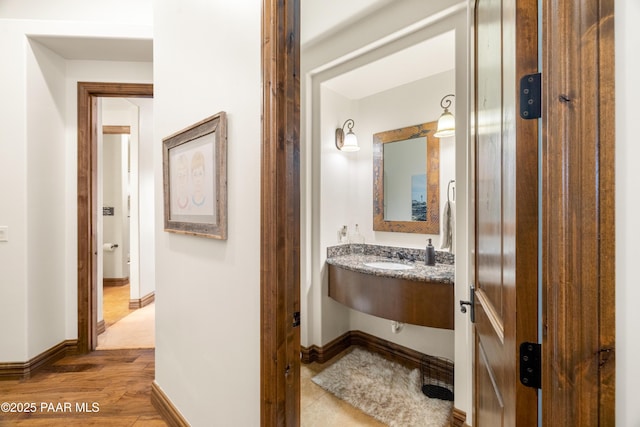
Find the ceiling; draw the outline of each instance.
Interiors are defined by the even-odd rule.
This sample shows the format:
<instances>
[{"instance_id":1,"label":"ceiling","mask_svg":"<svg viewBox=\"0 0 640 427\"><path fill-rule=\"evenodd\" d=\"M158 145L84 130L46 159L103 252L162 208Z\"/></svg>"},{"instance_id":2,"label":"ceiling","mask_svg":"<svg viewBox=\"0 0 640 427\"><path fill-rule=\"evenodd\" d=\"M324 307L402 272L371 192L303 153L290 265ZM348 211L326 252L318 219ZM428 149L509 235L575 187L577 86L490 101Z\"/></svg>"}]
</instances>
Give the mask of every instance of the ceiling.
<instances>
[{"instance_id":1,"label":"ceiling","mask_svg":"<svg viewBox=\"0 0 640 427\"><path fill-rule=\"evenodd\" d=\"M68 60L96 60L136 62L153 62L153 39L96 38L73 37L57 36L32 36L29 38L43 45Z\"/></svg>"},{"instance_id":2,"label":"ceiling","mask_svg":"<svg viewBox=\"0 0 640 427\"><path fill-rule=\"evenodd\" d=\"M149 62L153 61L153 39L92 38L84 37L40 36L29 37L66 59L73 60L97 60L120 61ZM335 31L390 3L395 0L301 0L301 19L304 24L301 28L301 44L320 37L329 32Z\"/></svg>"},{"instance_id":3,"label":"ceiling","mask_svg":"<svg viewBox=\"0 0 640 427\"><path fill-rule=\"evenodd\" d=\"M332 79L324 83L330 88L348 98L356 100L455 68L455 33L449 32L420 43ZM95 38L55 36L31 36L30 38L69 60L98 60L136 62L153 62L153 39ZM395 0L301 0L301 42L303 46L310 41L317 40L330 33L335 32L393 2ZM426 58L438 58L430 61Z\"/></svg>"},{"instance_id":4,"label":"ceiling","mask_svg":"<svg viewBox=\"0 0 640 427\"><path fill-rule=\"evenodd\" d=\"M334 32L345 27L351 23L360 20L365 16L384 6L394 2L393 0L300 0L301 16L301 44L303 45L321 37L327 33Z\"/></svg>"},{"instance_id":5,"label":"ceiling","mask_svg":"<svg viewBox=\"0 0 640 427\"><path fill-rule=\"evenodd\" d=\"M324 82L327 87L349 99L356 100L447 71L455 69L455 33L451 31L437 36ZM304 45L320 40L329 33L334 33L359 20L364 19L373 12L394 2L396 0L301 0L301 43L304 56Z\"/></svg>"},{"instance_id":6,"label":"ceiling","mask_svg":"<svg viewBox=\"0 0 640 427\"><path fill-rule=\"evenodd\" d=\"M324 82L325 85L334 91L352 100L356 100L406 84L432 76L455 68L455 31L449 31L373 62Z\"/></svg>"}]
</instances>

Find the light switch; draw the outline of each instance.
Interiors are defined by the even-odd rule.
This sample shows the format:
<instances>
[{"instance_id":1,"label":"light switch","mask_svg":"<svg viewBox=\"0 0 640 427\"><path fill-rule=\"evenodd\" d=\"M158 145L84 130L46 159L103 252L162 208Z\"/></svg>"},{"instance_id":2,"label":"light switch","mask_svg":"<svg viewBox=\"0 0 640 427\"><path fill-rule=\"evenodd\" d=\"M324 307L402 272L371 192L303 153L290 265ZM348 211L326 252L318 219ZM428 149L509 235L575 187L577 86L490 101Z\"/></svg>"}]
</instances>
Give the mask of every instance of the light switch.
<instances>
[{"instance_id":1,"label":"light switch","mask_svg":"<svg viewBox=\"0 0 640 427\"><path fill-rule=\"evenodd\" d=\"M0 226L0 242L8 242L8 226Z\"/></svg>"}]
</instances>

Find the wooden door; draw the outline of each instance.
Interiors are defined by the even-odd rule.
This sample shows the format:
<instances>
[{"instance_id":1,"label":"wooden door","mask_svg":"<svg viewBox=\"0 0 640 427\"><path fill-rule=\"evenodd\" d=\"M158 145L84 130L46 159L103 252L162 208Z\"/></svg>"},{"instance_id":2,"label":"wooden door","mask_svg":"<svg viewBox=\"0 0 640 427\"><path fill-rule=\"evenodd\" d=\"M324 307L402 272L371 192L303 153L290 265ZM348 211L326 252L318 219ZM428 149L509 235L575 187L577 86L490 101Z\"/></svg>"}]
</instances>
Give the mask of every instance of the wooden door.
<instances>
[{"instance_id":1,"label":"wooden door","mask_svg":"<svg viewBox=\"0 0 640 427\"><path fill-rule=\"evenodd\" d=\"M475 91L473 113L475 152L474 192L475 202L475 292L474 365L474 427L537 426L537 390L522 385L519 380L518 352L521 341L537 342L537 229L538 169L537 120L524 120L519 113L519 80L523 75L537 72L537 0L476 0L474 11L474 57Z\"/></svg>"}]
</instances>

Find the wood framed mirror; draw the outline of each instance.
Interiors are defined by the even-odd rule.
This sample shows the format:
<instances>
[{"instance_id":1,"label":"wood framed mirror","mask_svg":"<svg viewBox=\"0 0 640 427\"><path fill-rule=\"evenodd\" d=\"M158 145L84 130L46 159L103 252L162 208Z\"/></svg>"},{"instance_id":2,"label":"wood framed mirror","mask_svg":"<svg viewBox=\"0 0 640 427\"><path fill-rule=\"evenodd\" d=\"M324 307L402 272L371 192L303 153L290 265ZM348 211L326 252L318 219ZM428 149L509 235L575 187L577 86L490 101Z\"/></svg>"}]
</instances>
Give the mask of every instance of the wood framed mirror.
<instances>
[{"instance_id":1,"label":"wood framed mirror","mask_svg":"<svg viewBox=\"0 0 640 427\"><path fill-rule=\"evenodd\" d=\"M433 136L437 127L437 121L373 134L373 197L374 201L373 212L373 227L375 231L400 232L430 234L440 234L439 213L439 191L439 139Z\"/></svg>"}]
</instances>

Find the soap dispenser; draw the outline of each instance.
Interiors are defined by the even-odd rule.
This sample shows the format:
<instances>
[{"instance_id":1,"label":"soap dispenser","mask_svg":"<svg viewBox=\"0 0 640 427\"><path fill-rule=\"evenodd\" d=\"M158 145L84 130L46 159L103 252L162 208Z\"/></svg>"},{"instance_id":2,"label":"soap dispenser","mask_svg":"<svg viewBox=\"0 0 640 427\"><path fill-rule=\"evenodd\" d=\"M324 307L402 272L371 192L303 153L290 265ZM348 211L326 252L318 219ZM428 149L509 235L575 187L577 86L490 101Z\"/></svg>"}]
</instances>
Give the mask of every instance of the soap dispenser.
<instances>
[{"instance_id":1,"label":"soap dispenser","mask_svg":"<svg viewBox=\"0 0 640 427\"><path fill-rule=\"evenodd\" d=\"M350 237L350 243L352 243L351 249L353 254L364 254L364 245L365 241L364 236L360 233L358 224L355 224L355 231Z\"/></svg>"},{"instance_id":2,"label":"soap dispenser","mask_svg":"<svg viewBox=\"0 0 640 427\"><path fill-rule=\"evenodd\" d=\"M425 264L430 266L434 266L436 262L435 261L435 250L432 244L432 242L430 238L429 237L428 242L426 249Z\"/></svg>"}]
</instances>

